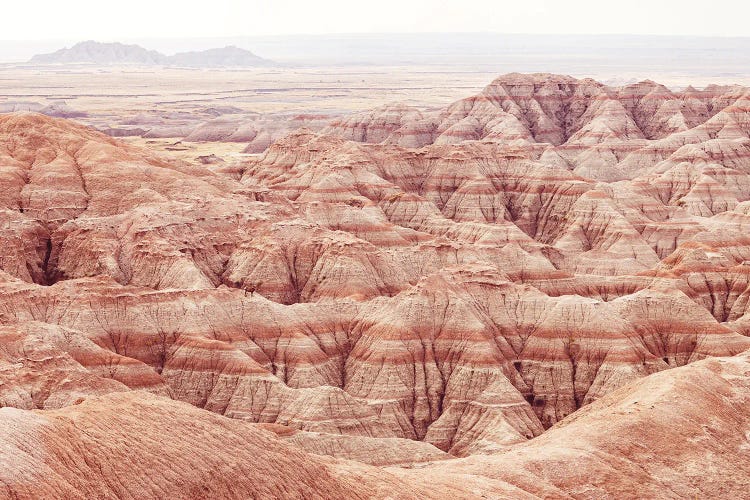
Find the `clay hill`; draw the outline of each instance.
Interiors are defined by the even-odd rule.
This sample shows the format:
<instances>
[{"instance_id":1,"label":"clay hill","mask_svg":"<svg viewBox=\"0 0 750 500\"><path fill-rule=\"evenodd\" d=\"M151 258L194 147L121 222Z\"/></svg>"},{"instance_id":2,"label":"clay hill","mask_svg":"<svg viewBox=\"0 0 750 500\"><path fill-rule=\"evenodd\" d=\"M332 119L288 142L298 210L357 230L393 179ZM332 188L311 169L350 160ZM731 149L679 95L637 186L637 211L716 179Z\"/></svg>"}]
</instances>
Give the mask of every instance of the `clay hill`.
<instances>
[{"instance_id":1,"label":"clay hill","mask_svg":"<svg viewBox=\"0 0 750 500\"><path fill-rule=\"evenodd\" d=\"M70 48L64 48L52 53L35 55L28 63L33 64L75 64L80 63L104 65L112 65L121 64L149 66L153 65L208 68L215 67L248 67L273 65L273 62L258 56L249 51L233 46L210 49L203 51L184 52L169 56L135 45L129 45L118 43L105 43L93 41L84 41L76 44Z\"/></svg>"},{"instance_id":2,"label":"clay hill","mask_svg":"<svg viewBox=\"0 0 750 500\"><path fill-rule=\"evenodd\" d=\"M505 75L477 95L435 112L395 106L340 119L317 132L301 128L270 144L263 153L231 163L193 165L154 154L65 119L24 112L0 117L0 498L162 497L293 498L624 498L742 497L750 484L750 264L750 90L736 86L674 91L649 81L619 89L556 75Z\"/></svg>"}]
</instances>

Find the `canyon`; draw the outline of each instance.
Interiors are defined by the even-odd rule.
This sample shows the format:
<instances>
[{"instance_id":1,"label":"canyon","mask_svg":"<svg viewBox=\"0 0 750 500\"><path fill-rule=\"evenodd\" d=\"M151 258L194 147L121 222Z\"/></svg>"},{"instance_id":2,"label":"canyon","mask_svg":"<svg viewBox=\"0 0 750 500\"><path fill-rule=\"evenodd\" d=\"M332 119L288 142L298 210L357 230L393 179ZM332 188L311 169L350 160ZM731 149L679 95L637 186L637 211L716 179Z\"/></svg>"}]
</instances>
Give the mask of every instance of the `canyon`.
<instances>
[{"instance_id":1,"label":"canyon","mask_svg":"<svg viewBox=\"0 0 750 500\"><path fill-rule=\"evenodd\" d=\"M117 133L88 108L76 116L14 108L0 116L0 495L13 498L248 498L626 498L743 497L750 482L750 88L732 84L673 89L649 80L617 87L558 74L503 74L475 94L444 104L381 103L371 108L295 114L277 109L255 114L228 106L193 115L141 114L116 126L133 132Z\"/></svg>"}]
</instances>

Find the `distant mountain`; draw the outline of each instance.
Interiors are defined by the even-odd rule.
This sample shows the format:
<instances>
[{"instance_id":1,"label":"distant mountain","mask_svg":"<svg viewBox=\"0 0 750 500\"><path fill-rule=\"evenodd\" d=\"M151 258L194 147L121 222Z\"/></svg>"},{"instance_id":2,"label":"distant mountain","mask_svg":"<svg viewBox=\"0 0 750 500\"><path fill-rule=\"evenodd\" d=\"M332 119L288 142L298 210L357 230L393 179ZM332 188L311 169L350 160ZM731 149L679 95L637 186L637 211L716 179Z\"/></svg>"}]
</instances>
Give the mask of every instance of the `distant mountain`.
<instances>
[{"instance_id":1,"label":"distant mountain","mask_svg":"<svg viewBox=\"0 0 750 500\"><path fill-rule=\"evenodd\" d=\"M106 65L117 64L150 65L178 66L187 67L249 67L274 65L274 62L260 57L247 50L234 46L210 49L203 51L184 52L170 56L135 45L127 45L119 43L104 43L92 41L85 41L77 44L70 48L64 48L52 53L36 55L28 62L32 64L69 64L82 63Z\"/></svg>"},{"instance_id":2,"label":"distant mountain","mask_svg":"<svg viewBox=\"0 0 750 500\"><path fill-rule=\"evenodd\" d=\"M29 63L38 64L92 63L97 64L134 64L153 65L164 64L167 57L156 51L151 51L137 45L127 45L119 43L103 43L92 41L83 41L70 48L64 48L52 53L36 55L31 59Z\"/></svg>"},{"instance_id":3,"label":"distant mountain","mask_svg":"<svg viewBox=\"0 0 750 500\"><path fill-rule=\"evenodd\" d=\"M173 56L168 57L168 64L176 66L199 67L241 67L264 66L274 65L274 62L260 57L249 51L235 46L225 46L227 47L210 49L203 51L195 51L178 53Z\"/></svg>"}]
</instances>

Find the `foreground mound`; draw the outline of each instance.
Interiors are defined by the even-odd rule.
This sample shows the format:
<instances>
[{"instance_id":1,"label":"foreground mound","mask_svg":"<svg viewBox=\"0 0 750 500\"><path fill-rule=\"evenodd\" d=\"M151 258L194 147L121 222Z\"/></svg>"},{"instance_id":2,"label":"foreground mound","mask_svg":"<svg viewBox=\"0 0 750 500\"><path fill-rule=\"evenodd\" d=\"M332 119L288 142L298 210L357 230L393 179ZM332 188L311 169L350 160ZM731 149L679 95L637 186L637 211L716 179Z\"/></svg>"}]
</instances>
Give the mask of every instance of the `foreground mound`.
<instances>
[{"instance_id":1,"label":"foreground mound","mask_svg":"<svg viewBox=\"0 0 750 500\"><path fill-rule=\"evenodd\" d=\"M475 457L433 465L427 469L438 478L446 471L503 480L537 497L550 498L740 498L745 496L750 483L750 412L750 353L734 357L705 360L692 365L655 374L627 386L606 396L576 413L533 441L519 445L497 457Z\"/></svg>"},{"instance_id":2,"label":"foreground mound","mask_svg":"<svg viewBox=\"0 0 750 500\"><path fill-rule=\"evenodd\" d=\"M444 498L448 495L464 498L623 498L742 497L750 484L750 465L746 459L750 446L750 356L746 354L729 358L718 358L652 375L608 395L555 426L544 435L528 443L515 446L498 455L438 461L417 469L379 468L310 454L255 425L218 416L191 406L141 392L120 393L89 399L61 410L32 412L10 408L0 409L0 472L1 496L9 498L161 498L168 496L183 498L279 498Z\"/></svg>"},{"instance_id":3,"label":"foreground mound","mask_svg":"<svg viewBox=\"0 0 750 500\"><path fill-rule=\"evenodd\" d=\"M31 412L9 408L0 409L0 485L0 496L12 498L276 498L369 498L386 489L402 490L407 495L411 487L384 472L376 481L333 461L305 453L295 447L279 442L272 434L257 427L215 415L181 403L139 392L131 392L92 399L58 411Z\"/></svg>"}]
</instances>

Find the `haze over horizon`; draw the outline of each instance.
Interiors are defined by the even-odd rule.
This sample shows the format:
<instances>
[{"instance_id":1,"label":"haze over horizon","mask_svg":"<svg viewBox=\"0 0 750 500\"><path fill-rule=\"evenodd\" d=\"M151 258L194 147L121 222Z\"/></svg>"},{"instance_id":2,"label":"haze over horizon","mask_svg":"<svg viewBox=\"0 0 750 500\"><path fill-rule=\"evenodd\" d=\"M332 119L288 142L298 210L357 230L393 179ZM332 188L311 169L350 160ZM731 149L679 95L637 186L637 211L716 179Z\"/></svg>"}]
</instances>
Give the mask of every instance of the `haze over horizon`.
<instances>
[{"instance_id":1,"label":"haze over horizon","mask_svg":"<svg viewBox=\"0 0 750 500\"><path fill-rule=\"evenodd\" d=\"M334 0L301 3L290 0L278 0L274 2L244 2L237 0L215 0L208 9L203 2L192 0L186 2L133 0L114 16L98 2L90 0L70 0L64 3L47 0L39 2L15 2L3 7L7 18L22 22L9 23L0 36L2 40L98 39L109 42L122 38L175 38L315 34L481 32L539 34L648 34L694 36L748 36L746 20L750 13L750 4L739 0L715 0L709 10L696 1L667 0L659 2L636 0L614 13L595 0L577 0L565 3L543 0L532 3L445 0L437 2L426 0L383 0L377 4L365 4Z\"/></svg>"},{"instance_id":2,"label":"haze over horizon","mask_svg":"<svg viewBox=\"0 0 750 500\"><path fill-rule=\"evenodd\" d=\"M507 56L544 58L559 53L578 62L589 59L589 64L605 67L610 59L637 54L638 67L655 62L656 67L670 66L673 59L712 62L714 55L739 59L738 68L744 64L743 54L750 52L750 33L743 22L750 13L750 4L736 0L716 0L708 10L693 1L634 2L614 13L592 0L577 0L563 4L547 0L531 3L491 2L487 0L430 2L426 0L404 2L385 0L376 5L351 4L341 0L326 0L305 3L283 0L271 3L218 0L209 7L194 0L184 2L133 0L115 16L92 0L73 0L63 3L44 0L40 2L15 2L4 7L5 16L18 22L9 23L0 35L0 63L25 62L36 54L50 52L87 40L135 44L170 55L178 52L236 45L267 58L290 64L432 64L444 57L448 64L484 64L494 68L498 61L508 62ZM522 66L519 71L533 70L532 66Z\"/></svg>"},{"instance_id":3,"label":"haze over horizon","mask_svg":"<svg viewBox=\"0 0 750 500\"><path fill-rule=\"evenodd\" d=\"M134 44L169 55L185 51L203 50L234 45L281 64L299 67L342 66L444 66L460 71L484 71L496 74L511 72L556 72L622 82L648 78L659 80L669 75L695 84L707 81L702 77L711 76L713 81L741 83L747 79L746 68L750 67L750 38L732 37L718 38L633 35L547 35L480 33L383 33L373 34L287 35L243 37L141 38L113 39L122 43ZM0 63L25 63L34 55L53 52L64 47L70 47L86 38L72 38L67 40L28 42L24 43L0 41ZM108 39L96 39L104 43Z\"/></svg>"}]
</instances>

